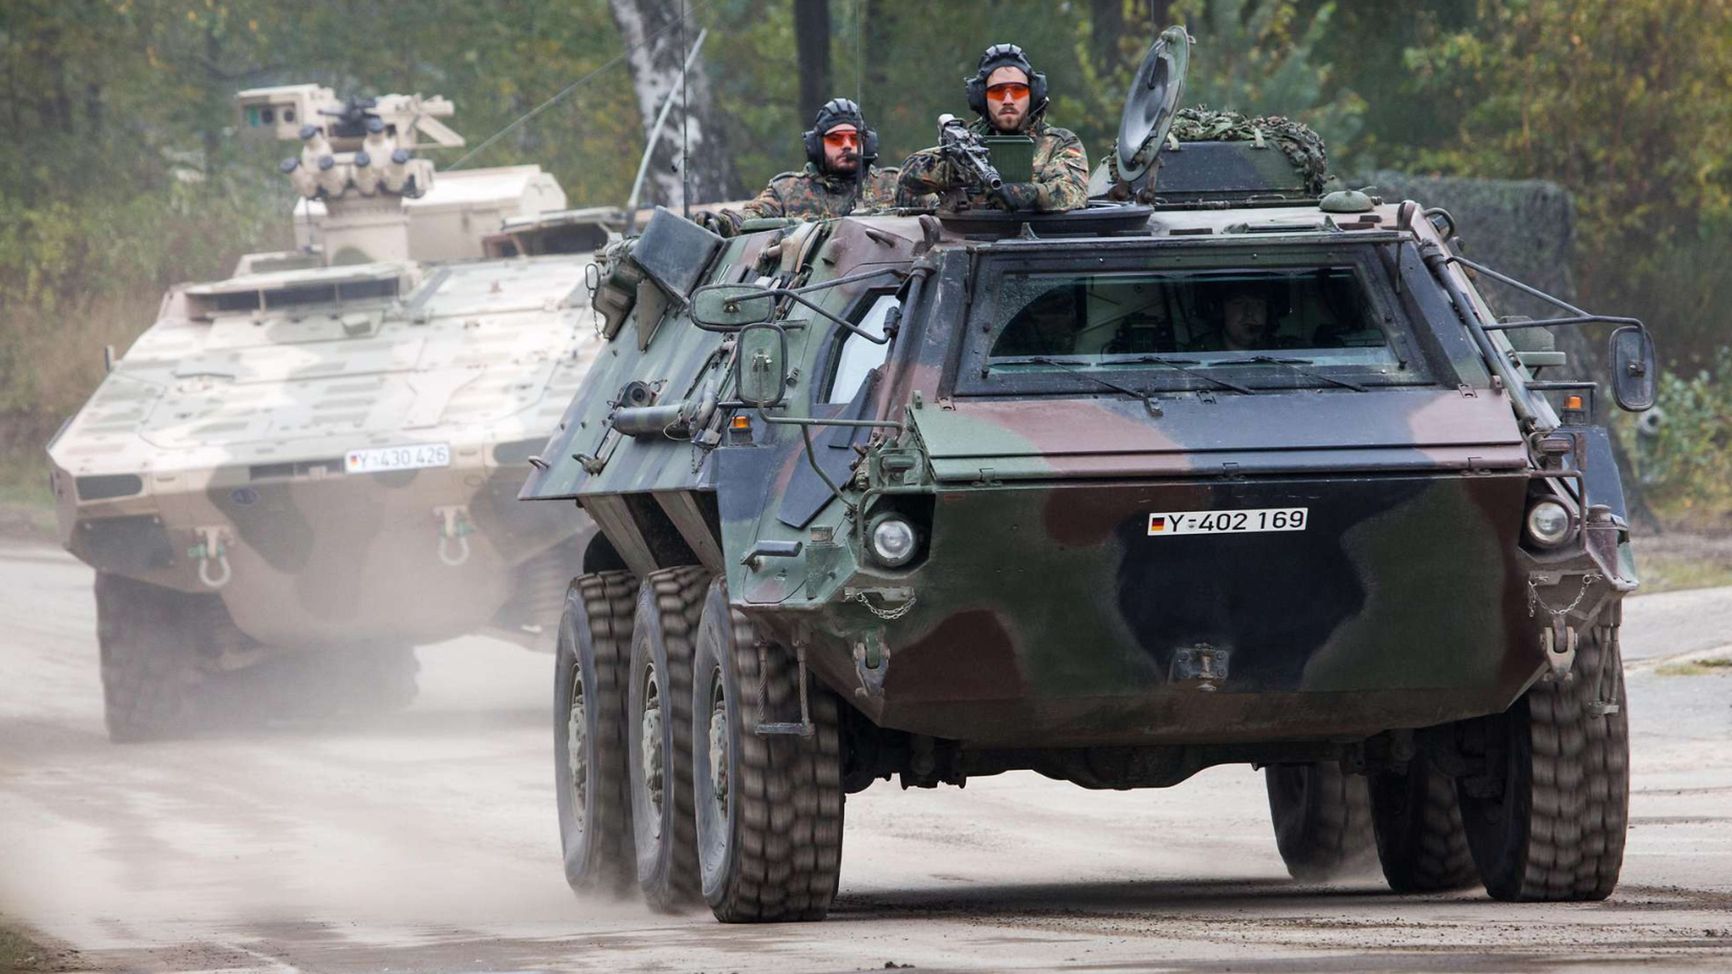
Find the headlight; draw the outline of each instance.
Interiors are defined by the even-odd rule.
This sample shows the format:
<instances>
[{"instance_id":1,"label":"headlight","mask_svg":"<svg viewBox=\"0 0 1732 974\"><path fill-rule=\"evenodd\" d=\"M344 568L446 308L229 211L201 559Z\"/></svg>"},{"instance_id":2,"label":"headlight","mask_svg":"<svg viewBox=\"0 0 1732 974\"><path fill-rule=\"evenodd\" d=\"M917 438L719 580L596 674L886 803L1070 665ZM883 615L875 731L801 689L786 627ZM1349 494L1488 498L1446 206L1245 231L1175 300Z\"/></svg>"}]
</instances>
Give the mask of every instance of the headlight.
<instances>
[{"instance_id":1,"label":"headlight","mask_svg":"<svg viewBox=\"0 0 1732 974\"><path fill-rule=\"evenodd\" d=\"M883 565L894 568L906 564L914 557L917 547L917 536L914 528L909 521L898 515L890 514L877 519L869 528L868 541L872 555Z\"/></svg>"},{"instance_id":2,"label":"headlight","mask_svg":"<svg viewBox=\"0 0 1732 974\"><path fill-rule=\"evenodd\" d=\"M1526 519L1526 529L1529 537L1536 543L1546 547L1556 546L1568 538L1571 531L1571 517L1569 511L1559 502L1543 499L1529 509Z\"/></svg>"}]
</instances>

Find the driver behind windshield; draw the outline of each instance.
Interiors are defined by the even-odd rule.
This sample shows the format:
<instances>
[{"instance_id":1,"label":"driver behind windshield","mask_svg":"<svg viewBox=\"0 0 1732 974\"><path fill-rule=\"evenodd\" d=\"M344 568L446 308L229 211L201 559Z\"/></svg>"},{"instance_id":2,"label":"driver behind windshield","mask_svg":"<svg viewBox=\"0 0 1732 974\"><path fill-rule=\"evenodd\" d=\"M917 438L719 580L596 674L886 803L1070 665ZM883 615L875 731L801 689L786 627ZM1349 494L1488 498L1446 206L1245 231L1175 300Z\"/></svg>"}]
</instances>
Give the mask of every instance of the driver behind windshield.
<instances>
[{"instance_id":1,"label":"driver behind windshield","mask_svg":"<svg viewBox=\"0 0 1732 974\"><path fill-rule=\"evenodd\" d=\"M1214 330L1194 340L1185 351L1252 351L1269 349L1275 347L1268 295L1258 291L1246 289L1228 295L1220 304L1219 323Z\"/></svg>"}]
</instances>

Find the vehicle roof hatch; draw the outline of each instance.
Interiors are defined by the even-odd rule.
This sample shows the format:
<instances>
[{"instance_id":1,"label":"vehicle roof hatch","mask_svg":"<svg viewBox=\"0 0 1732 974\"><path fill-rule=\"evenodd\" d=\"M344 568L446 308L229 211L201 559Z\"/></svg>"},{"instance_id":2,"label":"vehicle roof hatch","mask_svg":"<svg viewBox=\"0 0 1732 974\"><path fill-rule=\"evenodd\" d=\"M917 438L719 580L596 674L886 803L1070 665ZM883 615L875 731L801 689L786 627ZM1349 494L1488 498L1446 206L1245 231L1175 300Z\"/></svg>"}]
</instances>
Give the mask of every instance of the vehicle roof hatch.
<instances>
[{"instance_id":1,"label":"vehicle roof hatch","mask_svg":"<svg viewBox=\"0 0 1732 974\"><path fill-rule=\"evenodd\" d=\"M1165 140L1185 87L1190 38L1183 26L1171 26L1162 32L1148 50L1131 83L1122 112L1114 153L1120 179L1134 181L1149 171L1153 164L1160 145Z\"/></svg>"}]
</instances>

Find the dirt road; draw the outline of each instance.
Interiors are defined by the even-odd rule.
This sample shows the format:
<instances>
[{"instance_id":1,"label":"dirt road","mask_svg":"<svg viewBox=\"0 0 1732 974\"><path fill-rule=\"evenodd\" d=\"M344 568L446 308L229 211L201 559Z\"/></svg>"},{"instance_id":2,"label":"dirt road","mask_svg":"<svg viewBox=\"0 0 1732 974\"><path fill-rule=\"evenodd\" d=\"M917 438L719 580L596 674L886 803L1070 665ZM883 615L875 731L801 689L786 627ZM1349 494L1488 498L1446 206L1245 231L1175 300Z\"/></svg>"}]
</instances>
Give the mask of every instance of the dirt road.
<instances>
[{"instance_id":1,"label":"dirt road","mask_svg":"<svg viewBox=\"0 0 1732 974\"><path fill-rule=\"evenodd\" d=\"M1025 773L972 781L965 790L901 791L886 783L849 799L845 863L837 909L825 924L726 928L705 915L657 916L630 902L578 901L560 874L551 785L548 658L479 638L423 649L423 698L405 714L332 728L288 727L179 743L111 746L102 733L89 571L53 549L0 546L0 915L77 949L77 962L96 970L504 971L508 970L849 971L913 965L920 970L1536 970L1583 967L1732 968L1732 669L1663 665L1674 655L1732 655L1732 588L1637 598L1625 611L1635 773L1629 848L1621 888L1606 904L1509 906L1476 894L1397 899L1374 877L1334 887L1305 887L1287 880L1273 846L1260 774L1219 767L1165 792L1093 793Z\"/></svg>"}]
</instances>

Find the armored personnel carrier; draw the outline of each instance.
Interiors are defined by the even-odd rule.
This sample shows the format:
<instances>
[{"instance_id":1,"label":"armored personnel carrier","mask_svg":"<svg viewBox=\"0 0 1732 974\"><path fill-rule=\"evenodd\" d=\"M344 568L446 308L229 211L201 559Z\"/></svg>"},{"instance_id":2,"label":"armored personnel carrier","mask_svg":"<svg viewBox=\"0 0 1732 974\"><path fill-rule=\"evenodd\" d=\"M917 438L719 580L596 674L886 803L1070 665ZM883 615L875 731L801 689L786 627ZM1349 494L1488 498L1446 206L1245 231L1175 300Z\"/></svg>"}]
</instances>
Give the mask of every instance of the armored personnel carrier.
<instances>
[{"instance_id":1,"label":"armored personnel carrier","mask_svg":"<svg viewBox=\"0 0 1732 974\"><path fill-rule=\"evenodd\" d=\"M1093 790L1172 786L1213 764L1265 766L1279 849L1296 876L1323 876L1370 855L1398 892L1480 884L1503 900L1604 898L1618 880L1626 825L1628 749L1618 642L1620 598L1635 587L1621 487L1604 428L1591 422L1595 385L1539 378L1562 357L1510 339L1549 328L1611 324L1612 395L1627 409L1652 399L1654 350L1641 323L1565 307L1547 320L1497 320L1479 286L1521 286L1465 258L1446 212L1324 189L1312 135L1279 119L1174 126L1186 40L1168 33L1144 61L1097 205L1071 213L887 213L812 223L751 224L725 242L664 210L608 260L599 294L610 351L585 379L522 496L576 500L600 528L567 597L555 683L558 799L567 877L576 888L636 881L655 905L702 897L724 922L820 919L837 890L846 795L891 778L922 788L1025 768Z\"/></svg>"},{"instance_id":2,"label":"armored personnel carrier","mask_svg":"<svg viewBox=\"0 0 1732 974\"><path fill-rule=\"evenodd\" d=\"M558 184L535 165L441 173L417 150L463 143L440 119L453 111L445 99L395 95L341 102L327 89L302 84L240 93L242 131L293 140L303 147L281 167L299 192L296 251L245 255L227 280L176 287L164 297L159 315L49 446L61 540L94 569L108 728L116 740L160 735L193 726L241 671L294 663L318 677L307 694L324 697L361 688L389 703L407 703L415 687L413 646L483 629L549 649L563 591L590 527L567 513L513 502L528 457L544 442L598 349L583 273L619 220L616 211L569 211Z\"/></svg>"}]
</instances>

